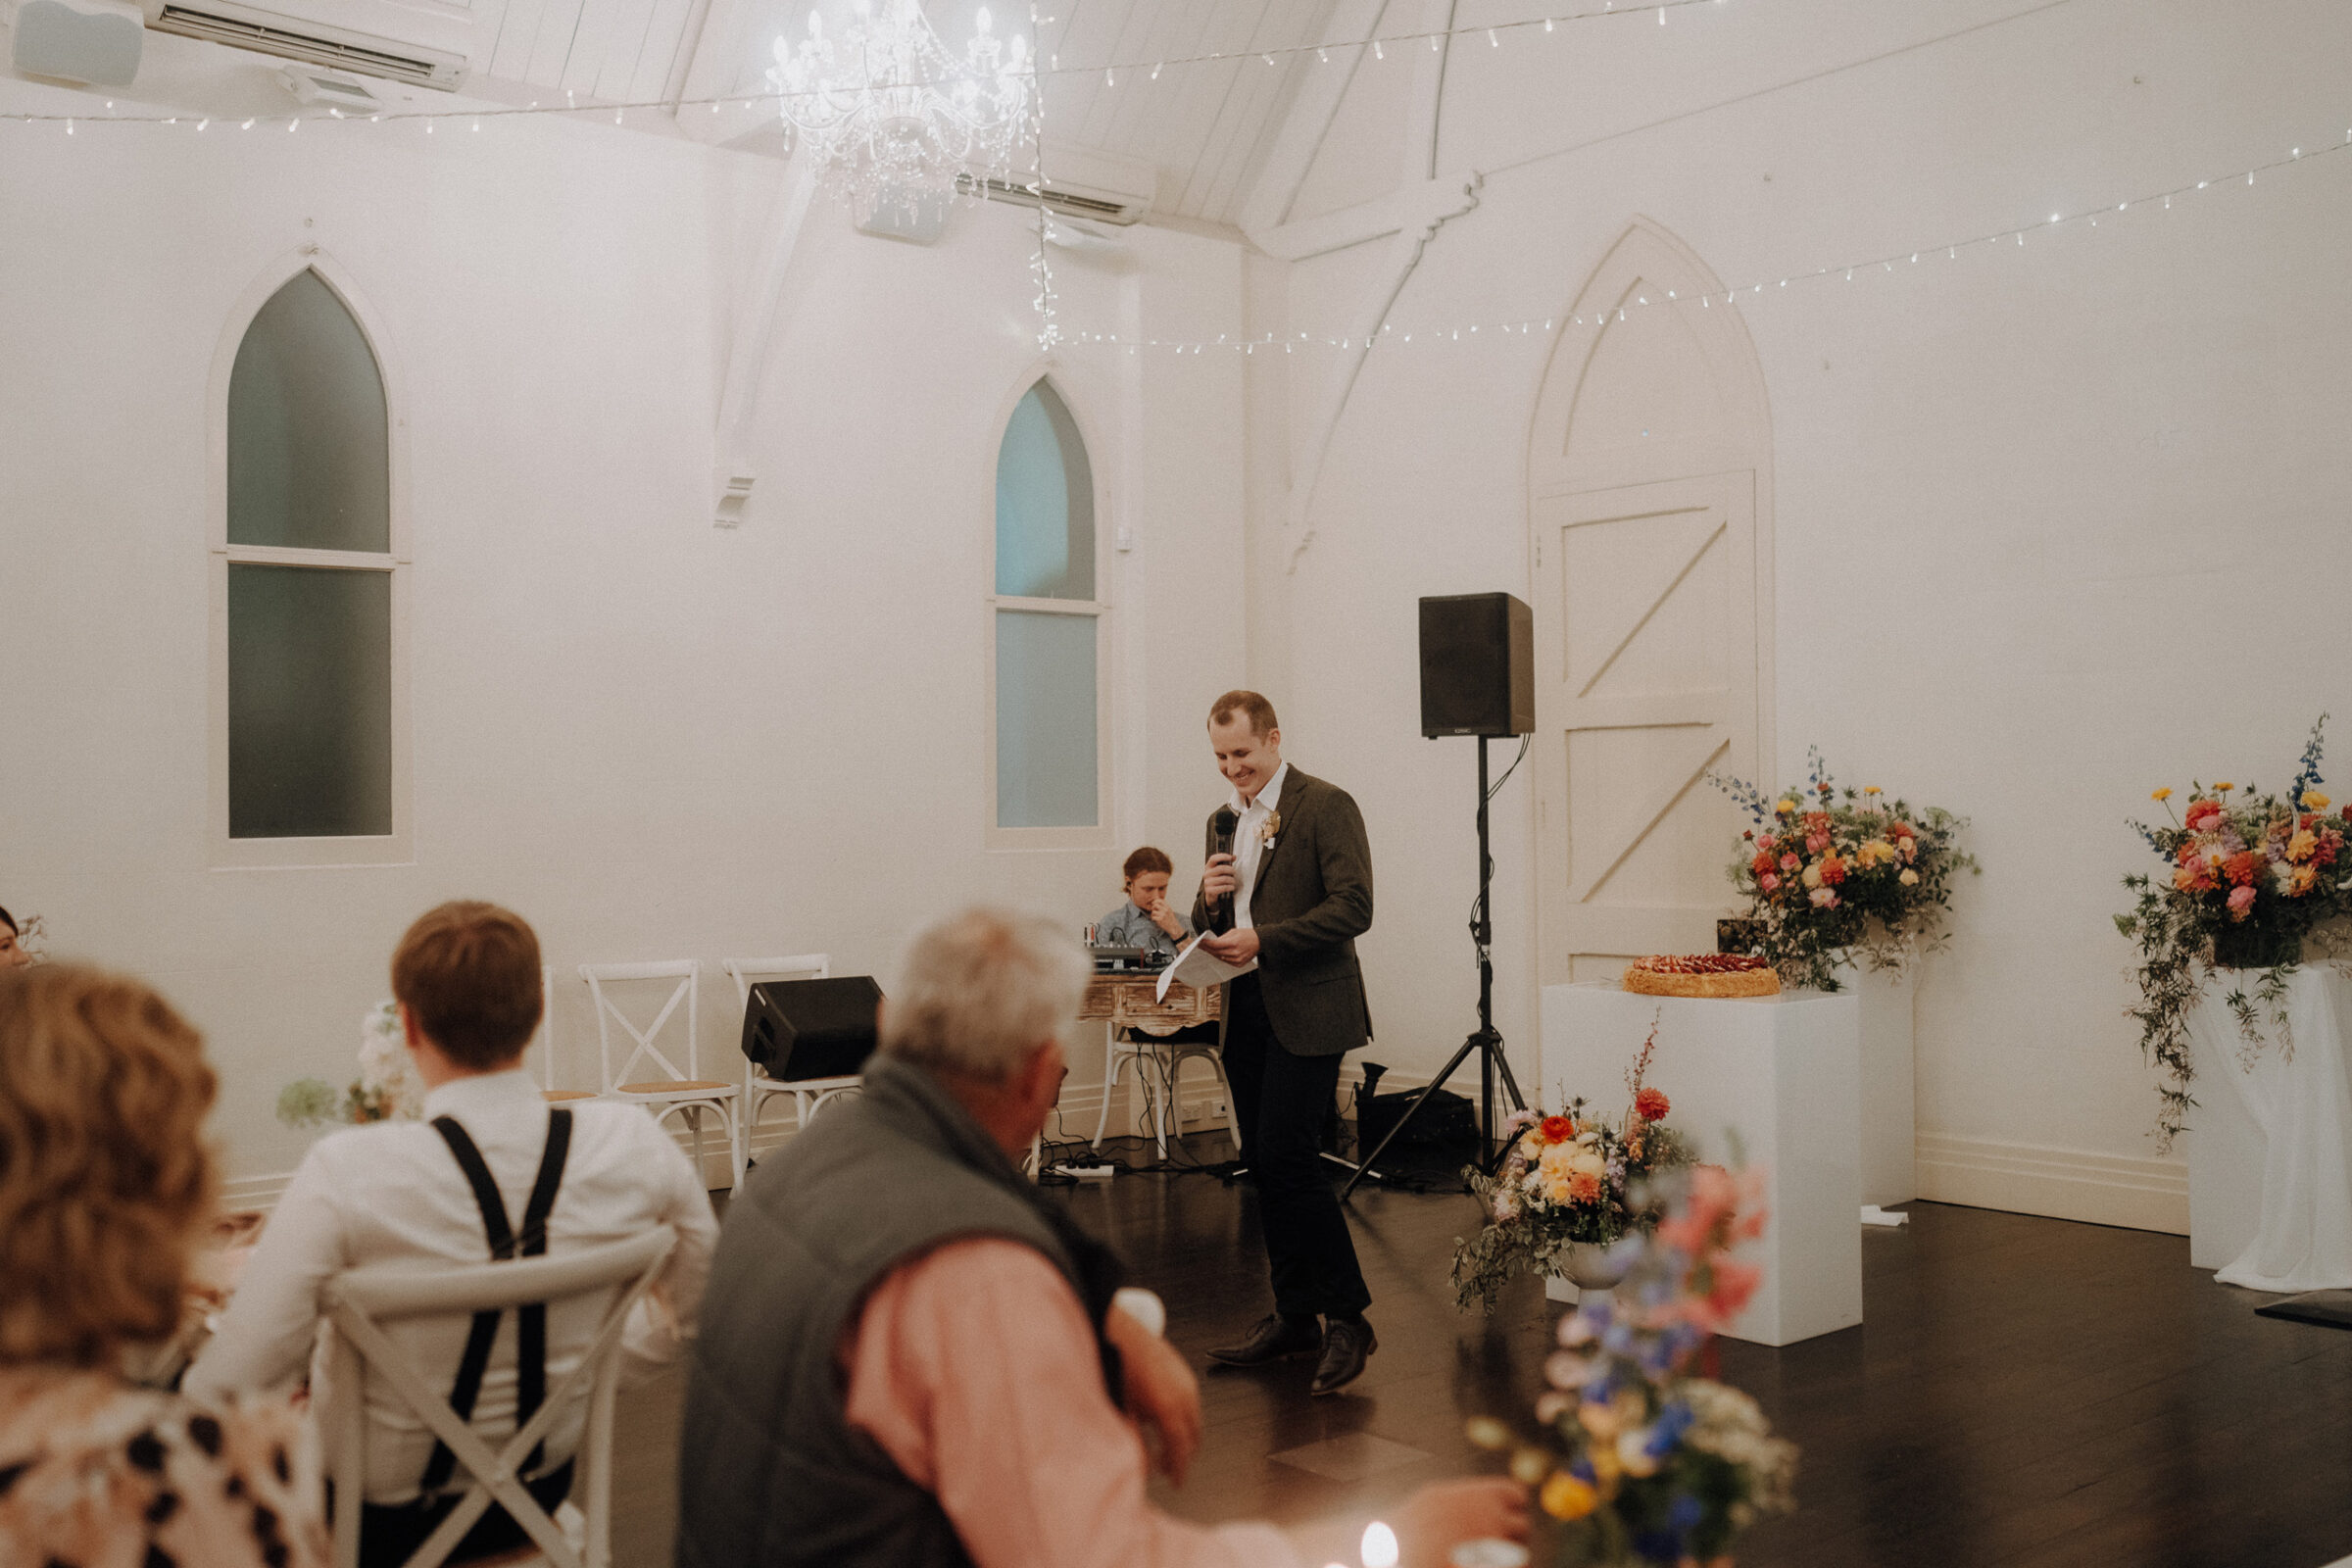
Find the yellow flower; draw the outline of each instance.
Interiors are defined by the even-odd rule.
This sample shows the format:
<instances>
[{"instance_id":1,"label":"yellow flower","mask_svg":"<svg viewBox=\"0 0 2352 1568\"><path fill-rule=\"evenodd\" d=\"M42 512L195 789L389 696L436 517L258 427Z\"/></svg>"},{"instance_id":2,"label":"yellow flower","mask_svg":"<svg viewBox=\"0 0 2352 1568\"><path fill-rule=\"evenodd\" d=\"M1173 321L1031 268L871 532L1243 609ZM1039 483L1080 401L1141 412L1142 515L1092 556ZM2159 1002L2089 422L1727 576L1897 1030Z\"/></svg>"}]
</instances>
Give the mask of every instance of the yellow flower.
<instances>
[{"instance_id":1,"label":"yellow flower","mask_svg":"<svg viewBox=\"0 0 2352 1568\"><path fill-rule=\"evenodd\" d=\"M1866 785L1863 793L1867 796L1876 796L1884 793L1880 787L1874 785Z\"/></svg>"},{"instance_id":2,"label":"yellow flower","mask_svg":"<svg viewBox=\"0 0 2352 1568\"><path fill-rule=\"evenodd\" d=\"M2162 802L2168 800L2174 792L2169 786L2152 791L2151 797L2153 801Z\"/></svg>"},{"instance_id":3,"label":"yellow flower","mask_svg":"<svg viewBox=\"0 0 2352 1568\"><path fill-rule=\"evenodd\" d=\"M1920 879L1916 870L1906 867L1900 874L1898 878L1899 883L1905 887L1916 886Z\"/></svg>"},{"instance_id":4,"label":"yellow flower","mask_svg":"<svg viewBox=\"0 0 2352 1568\"><path fill-rule=\"evenodd\" d=\"M1784 815L1793 814L1796 809L1796 803L1790 799L1785 798L1778 801L1775 808L1778 813Z\"/></svg>"},{"instance_id":5,"label":"yellow flower","mask_svg":"<svg viewBox=\"0 0 2352 1568\"><path fill-rule=\"evenodd\" d=\"M2236 787L2232 782L2216 782L2213 787L2217 792L2230 792Z\"/></svg>"},{"instance_id":6,"label":"yellow flower","mask_svg":"<svg viewBox=\"0 0 2352 1568\"><path fill-rule=\"evenodd\" d=\"M2302 795L2300 804L2306 810L2317 811L2327 809L2330 804L2330 798L2324 794L2314 791L2309 791Z\"/></svg>"},{"instance_id":7,"label":"yellow flower","mask_svg":"<svg viewBox=\"0 0 2352 1568\"><path fill-rule=\"evenodd\" d=\"M2299 862L2307 860L2315 851L2317 843L2316 835L2308 830L2297 830L2290 839L2285 853L2289 860Z\"/></svg>"},{"instance_id":8,"label":"yellow flower","mask_svg":"<svg viewBox=\"0 0 2352 1568\"><path fill-rule=\"evenodd\" d=\"M1805 866L1801 879L1806 889L1815 889L1821 887L1823 880L1823 874L1819 861Z\"/></svg>"},{"instance_id":9,"label":"yellow flower","mask_svg":"<svg viewBox=\"0 0 2352 1568\"><path fill-rule=\"evenodd\" d=\"M1565 1521L1580 1519L1592 1513L1599 1498L1592 1486L1564 1471L1554 1473L1544 1485L1540 1494L1541 1506L1553 1517Z\"/></svg>"}]
</instances>

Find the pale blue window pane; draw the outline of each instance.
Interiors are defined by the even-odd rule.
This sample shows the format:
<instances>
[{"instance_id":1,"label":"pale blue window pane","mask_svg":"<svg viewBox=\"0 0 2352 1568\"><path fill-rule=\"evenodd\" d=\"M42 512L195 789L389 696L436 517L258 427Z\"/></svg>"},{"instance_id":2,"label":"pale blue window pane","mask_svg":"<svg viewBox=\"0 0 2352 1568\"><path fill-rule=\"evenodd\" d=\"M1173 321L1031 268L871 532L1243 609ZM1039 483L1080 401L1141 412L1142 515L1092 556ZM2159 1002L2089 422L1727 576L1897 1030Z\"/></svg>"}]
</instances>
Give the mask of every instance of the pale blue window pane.
<instances>
[{"instance_id":1,"label":"pale blue window pane","mask_svg":"<svg viewBox=\"0 0 2352 1568\"><path fill-rule=\"evenodd\" d=\"M388 421L384 389L375 358L362 330L340 299L317 273L306 269L278 290L257 315L240 345L230 383L227 437L227 539L232 544L377 552L389 551Z\"/></svg>"},{"instance_id":2,"label":"pale blue window pane","mask_svg":"<svg viewBox=\"0 0 2352 1568\"><path fill-rule=\"evenodd\" d=\"M391 764L390 572L232 564L228 569L229 831L232 838L389 835L392 830Z\"/></svg>"},{"instance_id":3,"label":"pale blue window pane","mask_svg":"<svg viewBox=\"0 0 2352 1568\"><path fill-rule=\"evenodd\" d=\"M1048 382L1040 380L1019 401L1003 436L997 471L997 591L999 595L1091 601L1096 598L1094 483L1085 448L1066 406Z\"/></svg>"},{"instance_id":4,"label":"pale blue window pane","mask_svg":"<svg viewBox=\"0 0 2352 1568\"><path fill-rule=\"evenodd\" d=\"M1098 824L1097 619L1094 615L1004 611L997 614L997 820L999 827L1080 827Z\"/></svg>"}]
</instances>

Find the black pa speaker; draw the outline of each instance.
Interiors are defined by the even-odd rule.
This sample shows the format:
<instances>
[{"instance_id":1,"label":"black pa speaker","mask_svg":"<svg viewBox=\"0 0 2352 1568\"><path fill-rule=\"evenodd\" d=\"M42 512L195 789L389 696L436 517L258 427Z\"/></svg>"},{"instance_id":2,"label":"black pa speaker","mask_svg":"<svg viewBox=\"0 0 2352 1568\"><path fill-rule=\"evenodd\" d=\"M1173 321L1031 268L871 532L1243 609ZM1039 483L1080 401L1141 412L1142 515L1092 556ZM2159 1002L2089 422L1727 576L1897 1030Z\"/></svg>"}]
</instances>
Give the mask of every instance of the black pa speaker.
<instances>
[{"instance_id":1,"label":"black pa speaker","mask_svg":"<svg viewBox=\"0 0 2352 1568\"><path fill-rule=\"evenodd\" d=\"M858 1075L877 1045L877 1006L883 996L871 976L857 976L763 982L750 987L741 1041L743 1053L773 1079L788 1081Z\"/></svg>"},{"instance_id":2,"label":"black pa speaker","mask_svg":"<svg viewBox=\"0 0 2352 1568\"><path fill-rule=\"evenodd\" d=\"M1473 735L1498 737L1532 734L1535 726L1532 613L1528 606L1511 595L1500 592L1423 598L1418 602L1422 729L1425 737Z\"/></svg>"}]
</instances>

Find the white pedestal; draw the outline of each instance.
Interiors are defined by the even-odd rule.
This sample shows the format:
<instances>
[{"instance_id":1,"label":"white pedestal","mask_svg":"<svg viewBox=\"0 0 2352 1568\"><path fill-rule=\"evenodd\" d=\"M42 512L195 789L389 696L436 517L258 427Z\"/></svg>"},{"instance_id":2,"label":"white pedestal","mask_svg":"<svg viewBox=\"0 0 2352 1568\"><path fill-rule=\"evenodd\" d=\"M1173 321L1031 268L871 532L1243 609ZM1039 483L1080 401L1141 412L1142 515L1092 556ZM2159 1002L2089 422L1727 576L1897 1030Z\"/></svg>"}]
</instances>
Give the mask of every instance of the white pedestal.
<instances>
[{"instance_id":1,"label":"white pedestal","mask_svg":"<svg viewBox=\"0 0 2352 1568\"><path fill-rule=\"evenodd\" d=\"M1857 996L1799 992L1773 998L1727 1001L1661 999L1625 993L1614 981L1544 988L1543 993L1541 1103L1547 1112L1560 1109L1579 1093L1613 1115L1622 1113L1624 1076L1656 1015L1659 1040L1647 1080L1673 1103L1668 1121L1693 1140L1709 1163L1741 1162L1766 1174L1767 1230L1736 1254L1764 1270L1755 1298L1727 1331L1732 1338L1780 1347L1862 1322L1859 1006Z\"/></svg>"},{"instance_id":2,"label":"white pedestal","mask_svg":"<svg viewBox=\"0 0 2352 1568\"><path fill-rule=\"evenodd\" d=\"M2210 983L2188 1019L2196 1075L2192 1092L2198 1102L2180 1141L2188 1161L2192 1266L2217 1270L2220 1281L2264 1291L2292 1292L2352 1287L2352 1063L2347 1063L2347 1037L2352 1035L2352 980L2329 965L2310 964L2295 971L2283 1001L2293 1044L2290 1056L2271 1016L2276 1008L2252 997L2258 974L2245 974L2242 986L2255 1007L2264 1047L2243 1060L2245 1043L2227 1000L2234 978L2226 972Z\"/></svg>"},{"instance_id":3,"label":"white pedestal","mask_svg":"<svg viewBox=\"0 0 2352 1568\"><path fill-rule=\"evenodd\" d=\"M1860 1154L1863 1202L1887 1207L1911 1201L1918 1196L1916 1161L1914 986L1911 976L1864 968L1843 972L1840 980L1854 995L1858 1004L1860 1063Z\"/></svg>"}]
</instances>

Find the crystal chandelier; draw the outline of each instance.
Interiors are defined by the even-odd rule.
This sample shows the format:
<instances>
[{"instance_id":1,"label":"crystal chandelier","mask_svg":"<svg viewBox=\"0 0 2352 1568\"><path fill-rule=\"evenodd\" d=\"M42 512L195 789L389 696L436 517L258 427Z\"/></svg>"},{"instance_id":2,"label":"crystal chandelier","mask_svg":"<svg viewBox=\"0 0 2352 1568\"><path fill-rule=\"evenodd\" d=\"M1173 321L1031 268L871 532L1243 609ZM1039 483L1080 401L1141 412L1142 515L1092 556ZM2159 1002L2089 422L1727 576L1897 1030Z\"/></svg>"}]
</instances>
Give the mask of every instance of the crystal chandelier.
<instances>
[{"instance_id":1,"label":"crystal chandelier","mask_svg":"<svg viewBox=\"0 0 2352 1568\"><path fill-rule=\"evenodd\" d=\"M855 0L855 18L840 38L827 34L815 11L808 17L808 35L795 47L780 37L774 45L775 66L766 74L788 130L816 158L825 185L862 207L883 200L946 199L956 191L956 174L973 165L985 171L1006 172L1031 125L1033 70L1025 38L998 39L986 8L976 14L973 34L959 59L943 44L916 0Z\"/></svg>"}]
</instances>

